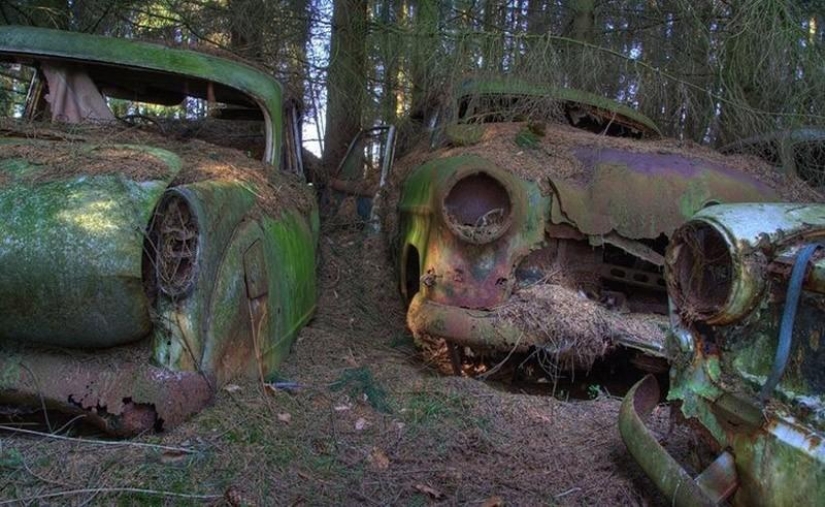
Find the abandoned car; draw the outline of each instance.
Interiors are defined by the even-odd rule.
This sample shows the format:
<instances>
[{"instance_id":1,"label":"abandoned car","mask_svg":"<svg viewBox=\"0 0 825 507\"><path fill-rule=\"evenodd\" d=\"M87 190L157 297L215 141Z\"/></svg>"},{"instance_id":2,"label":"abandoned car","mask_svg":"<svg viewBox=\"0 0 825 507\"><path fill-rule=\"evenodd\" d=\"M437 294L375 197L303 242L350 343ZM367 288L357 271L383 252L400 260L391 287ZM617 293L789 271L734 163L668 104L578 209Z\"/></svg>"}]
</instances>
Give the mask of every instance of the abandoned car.
<instances>
[{"instance_id":1,"label":"abandoned car","mask_svg":"<svg viewBox=\"0 0 825 507\"><path fill-rule=\"evenodd\" d=\"M693 463L693 469L704 470L695 478L663 448L642 421L659 402L658 381L652 376L645 377L627 394L620 412L620 431L629 450L652 480L677 505L716 505L727 500L736 505L821 505L825 499L825 310L825 206L818 204L763 204L720 205L703 210L675 232L666 254L666 276L673 324L667 338L668 355L672 358L668 399L678 403L674 406L714 451L709 463Z\"/></svg>"},{"instance_id":2,"label":"abandoned car","mask_svg":"<svg viewBox=\"0 0 825 507\"><path fill-rule=\"evenodd\" d=\"M284 107L281 85L267 74L248 65L207 54L136 41L26 27L4 27L0 29L0 54L5 76L19 76L26 102L6 107L11 116L0 124L0 402L6 407L46 408L77 415L115 435L127 435L174 426L209 403L216 389L234 376L265 377L284 359L299 329L311 318L316 305L315 256L319 226L316 202L302 175L296 113ZM206 143L204 137L229 146Z\"/></svg>"},{"instance_id":3,"label":"abandoned car","mask_svg":"<svg viewBox=\"0 0 825 507\"><path fill-rule=\"evenodd\" d=\"M390 179L396 193L387 209L398 208L397 223L386 226L396 245L400 290L408 305L408 324L420 344L444 343L455 373L466 372L472 356L515 354L538 359L543 371L586 369L609 352L623 349L635 365L647 371L667 371L664 343L668 308L663 270L665 249L674 230L699 210L719 203L775 201L782 194L784 180L758 159L731 158L691 143L662 139L654 122L625 105L584 92L508 81L470 81L445 110L431 140L395 162Z\"/></svg>"}]
</instances>

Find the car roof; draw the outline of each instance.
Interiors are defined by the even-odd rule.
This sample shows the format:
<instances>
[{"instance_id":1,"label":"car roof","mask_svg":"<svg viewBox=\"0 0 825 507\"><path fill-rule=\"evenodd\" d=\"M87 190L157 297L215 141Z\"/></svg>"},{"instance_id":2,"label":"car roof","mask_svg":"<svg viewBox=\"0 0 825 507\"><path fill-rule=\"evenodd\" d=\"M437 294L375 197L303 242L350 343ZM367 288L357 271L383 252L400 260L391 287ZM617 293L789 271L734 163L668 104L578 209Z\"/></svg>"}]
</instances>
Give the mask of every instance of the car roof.
<instances>
[{"instance_id":1,"label":"car roof","mask_svg":"<svg viewBox=\"0 0 825 507\"><path fill-rule=\"evenodd\" d=\"M507 77L494 79L481 79L471 78L464 81L459 88L459 97L464 97L476 95L498 95L538 97L550 98L555 100L592 107L610 113L614 113L620 116L624 123L635 126L645 134L661 138L661 131L652 119L628 106L611 99L578 89L558 87L550 85L536 84L519 79Z\"/></svg>"},{"instance_id":2,"label":"car roof","mask_svg":"<svg viewBox=\"0 0 825 507\"><path fill-rule=\"evenodd\" d=\"M232 105L259 108L266 120L267 140L266 161L279 160L279 143L275 142L282 129L282 85L271 76L247 64L195 51L173 48L157 44L120 38L24 26L0 26L0 61L28 64L37 61L80 62L94 82L111 96L164 104L177 104L187 95Z\"/></svg>"}]
</instances>

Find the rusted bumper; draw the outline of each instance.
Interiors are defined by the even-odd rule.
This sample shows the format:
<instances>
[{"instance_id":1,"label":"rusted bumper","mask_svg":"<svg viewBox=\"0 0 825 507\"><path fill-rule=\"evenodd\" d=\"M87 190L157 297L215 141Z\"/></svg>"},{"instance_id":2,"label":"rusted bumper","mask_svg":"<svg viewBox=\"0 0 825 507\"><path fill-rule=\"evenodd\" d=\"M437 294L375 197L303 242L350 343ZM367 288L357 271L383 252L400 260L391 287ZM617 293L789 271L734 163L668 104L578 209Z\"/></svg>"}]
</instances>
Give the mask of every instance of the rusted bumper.
<instances>
[{"instance_id":1,"label":"rusted bumper","mask_svg":"<svg viewBox=\"0 0 825 507\"><path fill-rule=\"evenodd\" d=\"M213 382L197 372L175 372L149 364L151 353L146 346L109 349L94 353L71 350L43 350L31 348L12 347L0 349L0 404L28 407L37 410L45 409L84 416L84 420L115 436L131 436L148 431L156 431L177 425L210 403L213 396Z\"/></svg>"},{"instance_id":2,"label":"rusted bumper","mask_svg":"<svg viewBox=\"0 0 825 507\"><path fill-rule=\"evenodd\" d=\"M512 349L516 352L525 352L532 346L537 345L539 338L523 332L516 327L497 318L494 313L489 311L469 309L437 303L430 300L419 293L412 300L407 315L408 325L414 332L442 338L454 344L479 349Z\"/></svg>"},{"instance_id":3,"label":"rusted bumper","mask_svg":"<svg viewBox=\"0 0 825 507\"><path fill-rule=\"evenodd\" d=\"M442 338L453 344L483 350L494 350L520 352L527 352L533 347L542 347L547 349L550 344L547 336L504 320L494 311L471 309L438 303L426 298L422 293L417 293L409 307L407 317L409 327L417 336L422 334ZM601 331L599 338L613 345L619 345L639 351L651 357L664 357L663 332L661 332L661 339L651 340L620 329L613 329L607 324ZM580 344L574 339L564 339L555 344L553 352L560 360L568 354L575 355ZM553 318L551 314L546 318Z\"/></svg>"},{"instance_id":4,"label":"rusted bumper","mask_svg":"<svg viewBox=\"0 0 825 507\"><path fill-rule=\"evenodd\" d=\"M650 478L673 505L683 507L706 506L715 506L731 495L738 484L733 458L729 453L725 452L701 474L695 479L661 446L652 432L648 430L643 421L657 405L659 400L659 386L654 376L648 375L631 388L622 403L619 419L619 427L622 438L631 454Z\"/></svg>"}]
</instances>

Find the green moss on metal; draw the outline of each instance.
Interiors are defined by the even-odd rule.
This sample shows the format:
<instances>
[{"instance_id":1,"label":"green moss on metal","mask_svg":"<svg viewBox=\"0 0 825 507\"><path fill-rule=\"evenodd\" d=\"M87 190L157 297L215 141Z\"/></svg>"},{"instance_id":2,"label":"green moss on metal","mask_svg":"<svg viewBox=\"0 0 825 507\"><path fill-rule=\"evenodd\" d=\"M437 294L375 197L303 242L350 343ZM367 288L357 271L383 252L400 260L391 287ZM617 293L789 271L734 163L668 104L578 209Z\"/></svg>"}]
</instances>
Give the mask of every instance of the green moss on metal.
<instances>
[{"instance_id":1,"label":"green moss on metal","mask_svg":"<svg viewBox=\"0 0 825 507\"><path fill-rule=\"evenodd\" d=\"M449 142L455 146L469 146L478 144L481 140L485 131L484 126L479 124L450 124L445 127L445 134Z\"/></svg>"},{"instance_id":2,"label":"green moss on metal","mask_svg":"<svg viewBox=\"0 0 825 507\"><path fill-rule=\"evenodd\" d=\"M661 136L661 132L656 124L650 118L627 106L610 99L580 90L544 85L539 85L512 78L503 78L501 79L469 80L463 84L459 91L459 96L466 96L490 94L501 95L517 95L543 97L595 107L608 112L619 114L642 125L657 136Z\"/></svg>"},{"instance_id":3,"label":"green moss on metal","mask_svg":"<svg viewBox=\"0 0 825 507\"><path fill-rule=\"evenodd\" d=\"M0 26L0 46L4 53L15 54L48 56L108 65L120 65L137 69L165 72L181 76L189 76L228 86L246 93L258 103L272 122L272 129L267 133L273 146L272 161L280 161L281 142L283 129L282 110L282 87L275 79L263 72L243 63L197 52L179 49L138 41L73 32L21 26Z\"/></svg>"},{"instance_id":4,"label":"green moss on metal","mask_svg":"<svg viewBox=\"0 0 825 507\"><path fill-rule=\"evenodd\" d=\"M315 309L316 298L315 259L318 225L317 208L308 215L288 209L276 217L260 214L255 207L255 196L246 185L229 181L205 181L169 190L185 197L195 211L199 224L210 224L200 229L202 249L199 260L197 285L193 296L175 300L162 296L158 303L159 318L154 335L154 357L158 363L172 370L198 370L207 372L222 381L236 375L257 375L259 355L264 375L273 370L286 356L298 330L308 321ZM245 278L244 255L256 241L262 242L268 288L267 293L254 304L249 300ZM262 305L263 320L253 329L251 312L260 308L254 305Z\"/></svg>"},{"instance_id":5,"label":"green moss on metal","mask_svg":"<svg viewBox=\"0 0 825 507\"><path fill-rule=\"evenodd\" d=\"M5 219L0 225L0 265L0 336L54 345L96 347L127 343L147 334L151 327L147 301L142 284L143 232L160 195L181 168L181 160L170 152L139 147L121 147L140 151L147 150L165 162L167 171L162 179L138 182L118 175L74 175L61 180L59 165L32 165L19 160L5 162L0 169L6 181L0 192L0 213ZM37 175L50 173L43 183L37 183Z\"/></svg>"}]
</instances>

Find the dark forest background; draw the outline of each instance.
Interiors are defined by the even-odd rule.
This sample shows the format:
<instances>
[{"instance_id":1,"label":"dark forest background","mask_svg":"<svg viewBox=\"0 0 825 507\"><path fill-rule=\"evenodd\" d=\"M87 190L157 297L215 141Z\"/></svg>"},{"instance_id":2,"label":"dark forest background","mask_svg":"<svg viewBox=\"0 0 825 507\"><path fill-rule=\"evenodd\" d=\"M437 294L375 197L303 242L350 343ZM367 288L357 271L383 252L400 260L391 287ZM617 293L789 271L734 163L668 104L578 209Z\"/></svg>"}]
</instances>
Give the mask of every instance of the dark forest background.
<instances>
[{"instance_id":1,"label":"dark forest background","mask_svg":"<svg viewBox=\"0 0 825 507\"><path fill-rule=\"evenodd\" d=\"M307 137L328 165L337 163L358 128L384 122L408 124L427 120L444 97L465 78L489 75L515 77L542 83L579 88L624 102L652 117L666 135L718 146L746 137L783 129L825 125L825 21L822 1L738 0L516 0L512 1L480 0L117 0L0 0L1 23L35 25L191 46L214 46L264 67L284 82L292 96L303 103L305 124L313 129Z\"/></svg>"}]
</instances>

